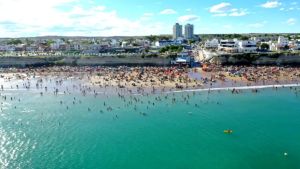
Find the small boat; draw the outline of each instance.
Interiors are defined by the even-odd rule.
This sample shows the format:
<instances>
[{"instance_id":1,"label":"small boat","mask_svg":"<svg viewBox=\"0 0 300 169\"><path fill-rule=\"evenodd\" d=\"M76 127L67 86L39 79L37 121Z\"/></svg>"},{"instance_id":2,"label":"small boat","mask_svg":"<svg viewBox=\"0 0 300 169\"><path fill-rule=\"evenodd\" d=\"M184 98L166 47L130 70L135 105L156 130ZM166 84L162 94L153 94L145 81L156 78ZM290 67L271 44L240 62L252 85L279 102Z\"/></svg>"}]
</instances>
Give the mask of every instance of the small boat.
<instances>
[{"instance_id":1,"label":"small boat","mask_svg":"<svg viewBox=\"0 0 300 169\"><path fill-rule=\"evenodd\" d=\"M224 133L227 134L232 134L233 132L233 130L224 130Z\"/></svg>"}]
</instances>

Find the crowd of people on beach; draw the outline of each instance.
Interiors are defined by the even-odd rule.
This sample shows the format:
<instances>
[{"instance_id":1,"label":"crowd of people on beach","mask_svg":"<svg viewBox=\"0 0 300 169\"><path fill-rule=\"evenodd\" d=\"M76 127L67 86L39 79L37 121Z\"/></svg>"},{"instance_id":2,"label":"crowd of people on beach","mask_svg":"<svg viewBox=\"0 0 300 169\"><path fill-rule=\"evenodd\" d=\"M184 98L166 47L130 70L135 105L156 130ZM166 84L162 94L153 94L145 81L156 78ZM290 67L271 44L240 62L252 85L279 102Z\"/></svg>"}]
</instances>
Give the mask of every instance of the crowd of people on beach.
<instances>
[{"instance_id":1,"label":"crowd of people on beach","mask_svg":"<svg viewBox=\"0 0 300 169\"><path fill-rule=\"evenodd\" d=\"M209 72L207 72L213 80L226 81L230 81L235 82L230 85L233 86L237 83L248 86L255 85L290 84L295 83L299 83L300 79L300 67L290 67L268 66L227 66L213 65L209 65Z\"/></svg>"},{"instance_id":2,"label":"crowd of people on beach","mask_svg":"<svg viewBox=\"0 0 300 169\"><path fill-rule=\"evenodd\" d=\"M37 76L42 77L55 77L70 78L70 77L78 79L93 85L93 86L97 85L99 87L106 87L110 86L122 88L139 87L143 88L164 87L176 88L180 89L187 88L193 88L200 87L201 83L198 81L189 77L188 75L189 69L185 68L165 67L127 67L123 66L119 67L69 67L50 67L15 69L16 68L4 69L0 70L1 77L5 78L4 77L12 79L24 79L29 77L33 77Z\"/></svg>"}]
</instances>

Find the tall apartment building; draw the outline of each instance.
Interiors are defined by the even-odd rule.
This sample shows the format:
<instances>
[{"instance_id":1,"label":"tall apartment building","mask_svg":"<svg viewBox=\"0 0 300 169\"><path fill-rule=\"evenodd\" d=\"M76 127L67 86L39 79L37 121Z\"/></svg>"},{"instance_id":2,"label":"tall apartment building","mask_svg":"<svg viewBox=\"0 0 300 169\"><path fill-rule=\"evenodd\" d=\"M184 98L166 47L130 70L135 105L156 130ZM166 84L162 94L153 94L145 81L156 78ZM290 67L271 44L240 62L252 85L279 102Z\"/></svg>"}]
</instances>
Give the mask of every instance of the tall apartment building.
<instances>
[{"instance_id":1,"label":"tall apartment building","mask_svg":"<svg viewBox=\"0 0 300 169\"><path fill-rule=\"evenodd\" d=\"M184 33L184 37L187 39L193 39L194 37L194 26L191 24L186 24L185 27Z\"/></svg>"},{"instance_id":2,"label":"tall apartment building","mask_svg":"<svg viewBox=\"0 0 300 169\"><path fill-rule=\"evenodd\" d=\"M182 37L182 25L181 25L178 23L176 23L173 27L173 39L177 39L181 37Z\"/></svg>"}]
</instances>

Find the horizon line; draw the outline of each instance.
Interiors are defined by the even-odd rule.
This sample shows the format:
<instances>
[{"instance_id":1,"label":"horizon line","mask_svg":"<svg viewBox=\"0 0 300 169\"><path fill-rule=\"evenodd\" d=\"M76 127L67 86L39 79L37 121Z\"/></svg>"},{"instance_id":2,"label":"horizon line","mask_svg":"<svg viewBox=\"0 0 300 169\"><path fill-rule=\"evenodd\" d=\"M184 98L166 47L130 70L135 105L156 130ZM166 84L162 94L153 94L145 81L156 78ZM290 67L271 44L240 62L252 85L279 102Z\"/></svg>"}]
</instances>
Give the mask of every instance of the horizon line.
<instances>
[{"instance_id":1,"label":"horizon line","mask_svg":"<svg viewBox=\"0 0 300 169\"><path fill-rule=\"evenodd\" d=\"M29 36L11 37L0 37L0 39L11 39L16 38L14 39L29 38L34 38L51 37L72 37L77 38L75 37L82 38L104 38L121 37L139 37L156 36L172 36L172 34L151 34L149 35L121 35L103 36L92 36L68 35L49 35L33 36ZM276 34L300 34L300 32L292 32L270 33L266 33L260 32L262 33L208 33L194 34L197 35L231 35L238 34L242 35L253 34L269 34L267 35Z\"/></svg>"}]
</instances>

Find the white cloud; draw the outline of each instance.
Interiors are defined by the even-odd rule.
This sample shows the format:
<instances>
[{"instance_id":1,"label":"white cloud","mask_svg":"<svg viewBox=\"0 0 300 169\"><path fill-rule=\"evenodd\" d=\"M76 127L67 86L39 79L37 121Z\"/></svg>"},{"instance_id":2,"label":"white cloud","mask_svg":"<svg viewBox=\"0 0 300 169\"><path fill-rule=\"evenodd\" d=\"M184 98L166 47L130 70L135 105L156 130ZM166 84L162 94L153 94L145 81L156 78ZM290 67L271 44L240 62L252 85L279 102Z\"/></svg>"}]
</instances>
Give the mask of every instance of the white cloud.
<instances>
[{"instance_id":1,"label":"white cloud","mask_svg":"<svg viewBox=\"0 0 300 169\"><path fill-rule=\"evenodd\" d=\"M196 15L183 15L185 16L181 16L178 18L178 22L182 22L181 23L194 21L200 18Z\"/></svg>"},{"instance_id":2,"label":"white cloud","mask_svg":"<svg viewBox=\"0 0 300 169\"><path fill-rule=\"evenodd\" d=\"M237 9L235 10L236 9L232 10L228 11L230 12L218 13L212 15L218 17L223 17L228 16L237 17L244 16L248 14L247 10L243 9Z\"/></svg>"},{"instance_id":3,"label":"white cloud","mask_svg":"<svg viewBox=\"0 0 300 169\"><path fill-rule=\"evenodd\" d=\"M283 11L287 11L285 12L291 11L300 10L300 5L299 7L298 2L290 2L292 3L288 3L282 4L282 7L278 10Z\"/></svg>"},{"instance_id":4,"label":"white cloud","mask_svg":"<svg viewBox=\"0 0 300 169\"><path fill-rule=\"evenodd\" d=\"M78 0L0 0L0 37L7 37L30 36L50 35L97 36L137 35L160 34L169 32L168 26L164 23L153 21L150 22L144 18L154 15L151 13L145 13L140 19L130 19L120 16L115 10L107 10L105 6L97 6L96 4L90 7L83 7Z\"/></svg>"},{"instance_id":5,"label":"white cloud","mask_svg":"<svg viewBox=\"0 0 300 169\"><path fill-rule=\"evenodd\" d=\"M104 6L97 6L93 9L97 10L102 11L106 9L106 7Z\"/></svg>"},{"instance_id":6,"label":"white cloud","mask_svg":"<svg viewBox=\"0 0 300 169\"><path fill-rule=\"evenodd\" d=\"M160 14L167 15L176 14L177 12L173 9L164 9L164 10L160 12Z\"/></svg>"},{"instance_id":7,"label":"white cloud","mask_svg":"<svg viewBox=\"0 0 300 169\"><path fill-rule=\"evenodd\" d=\"M224 2L219 4L218 4L211 7L209 11L212 13L223 13L227 11L231 6L231 4L229 3Z\"/></svg>"},{"instance_id":8,"label":"white cloud","mask_svg":"<svg viewBox=\"0 0 300 169\"><path fill-rule=\"evenodd\" d=\"M224 2L219 4L218 4L211 7L209 11L211 12L209 13L213 13L213 16L221 17L228 16L243 16L248 14L247 10L246 9L242 9L232 8L232 5L229 3Z\"/></svg>"},{"instance_id":9,"label":"white cloud","mask_svg":"<svg viewBox=\"0 0 300 169\"><path fill-rule=\"evenodd\" d=\"M231 12L237 12L239 10L236 8L234 8L229 11Z\"/></svg>"},{"instance_id":10,"label":"white cloud","mask_svg":"<svg viewBox=\"0 0 300 169\"><path fill-rule=\"evenodd\" d=\"M286 24L291 25L292 25L296 24L297 20L294 18L289 18L286 22Z\"/></svg>"},{"instance_id":11,"label":"white cloud","mask_svg":"<svg viewBox=\"0 0 300 169\"><path fill-rule=\"evenodd\" d=\"M152 17L153 16L155 15L152 13L144 13L140 19L140 20L147 21L145 20L150 20Z\"/></svg>"},{"instance_id":12,"label":"white cloud","mask_svg":"<svg viewBox=\"0 0 300 169\"><path fill-rule=\"evenodd\" d=\"M248 10L240 10L236 11L229 13L229 16L243 16L248 14L247 11Z\"/></svg>"},{"instance_id":13,"label":"white cloud","mask_svg":"<svg viewBox=\"0 0 300 169\"><path fill-rule=\"evenodd\" d=\"M267 1L266 3L262 4L261 3L261 7L266 8L276 8L282 5L282 3L278 1Z\"/></svg>"},{"instance_id":14,"label":"white cloud","mask_svg":"<svg viewBox=\"0 0 300 169\"><path fill-rule=\"evenodd\" d=\"M292 2L291 5L297 5L299 3L297 2Z\"/></svg>"},{"instance_id":15,"label":"white cloud","mask_svg":"<svg viewBox=\"0 0 300 169\"><path fill-rule=\"evenodd\" d=\"M67 18L66 14L61 12L57 7L67 4L71 2L76 2L73 0L54 0L50 1L50 0L45 1L35 0L9 0L11 1L0 0L0 22L7 21L25 25L45 27L53 25L53 24L62 25L68 24ZM15 10L17 12L11 12Z\"/></svg>"}]
</instances>

